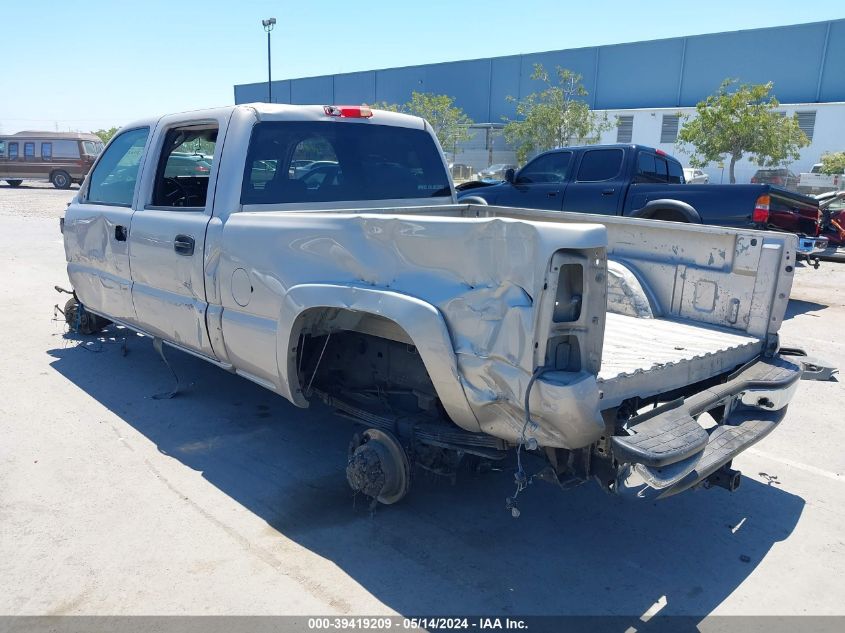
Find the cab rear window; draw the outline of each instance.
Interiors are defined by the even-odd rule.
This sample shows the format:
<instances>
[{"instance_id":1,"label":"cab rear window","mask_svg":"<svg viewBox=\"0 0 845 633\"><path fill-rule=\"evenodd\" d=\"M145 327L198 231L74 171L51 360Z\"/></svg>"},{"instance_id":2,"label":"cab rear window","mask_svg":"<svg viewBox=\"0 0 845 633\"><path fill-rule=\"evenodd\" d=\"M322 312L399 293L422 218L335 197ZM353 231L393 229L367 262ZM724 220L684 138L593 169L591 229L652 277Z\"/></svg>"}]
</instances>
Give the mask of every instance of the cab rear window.
<instances>
[{"instance_id":1,"label":"cab rear window","mask_svg":"<svg viewBox=\"0 0 845 633\"><path fill-rule=\"evenodd\" d=\"M315 122L261 122L253 128L243 180L241 204L271 204L432 198L451 195L450 181L437 147L431 136L423 130L373 124L335 121Z\"/></svg>"}]
</instances>

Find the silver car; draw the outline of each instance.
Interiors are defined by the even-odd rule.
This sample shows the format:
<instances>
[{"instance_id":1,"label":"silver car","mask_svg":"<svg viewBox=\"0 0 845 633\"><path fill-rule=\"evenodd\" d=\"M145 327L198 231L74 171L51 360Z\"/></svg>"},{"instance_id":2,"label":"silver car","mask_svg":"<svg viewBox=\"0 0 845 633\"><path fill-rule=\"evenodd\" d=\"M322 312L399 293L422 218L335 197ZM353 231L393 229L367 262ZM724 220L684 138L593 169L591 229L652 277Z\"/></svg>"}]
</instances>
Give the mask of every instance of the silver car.
<instances>
[{"instance_id":1,"label":"silver car","mask_svg":"<svg viewBox=\"0 0 845 633\"><path fill-rule=\"evenodd\" d=\"M683 169L685 181L688 184L709 184L709 175L705 173L702 169L696 168L685 168Z\"/></svg>"},{"instance_id":2,"label":"silver car","mask_svg":"<svg viewBox=\"0 0 845 633\"><path fill-rule=\"evenodd\" d=\"M516 165L500 163L492 165L480 171L477 175L477 179L479 180L500 181L505 179L505 172L509 169L516 169Z\"/></svg>"}]
</instances>

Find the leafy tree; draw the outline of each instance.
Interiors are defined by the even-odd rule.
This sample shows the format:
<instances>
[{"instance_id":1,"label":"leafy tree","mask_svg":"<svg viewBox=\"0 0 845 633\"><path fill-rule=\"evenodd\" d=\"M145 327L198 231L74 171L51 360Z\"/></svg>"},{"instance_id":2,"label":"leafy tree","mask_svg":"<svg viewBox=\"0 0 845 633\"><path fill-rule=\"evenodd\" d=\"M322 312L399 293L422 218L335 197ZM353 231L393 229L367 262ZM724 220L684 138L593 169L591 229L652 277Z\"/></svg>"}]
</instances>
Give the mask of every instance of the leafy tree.
<instances>
[{"instance_id":1,"label":"leafy tree","mask_svg":"<svg viewBox=\"0 0 845 633\"><path fill-rule=\"evenodd\" d=\"M509 96L507 100L517 103L516 110L518 118L514 120L506 119L504 134L507 141L516 147L518 161L523 164L530 154L578 142L595 142L601 132L611 127L606 115L600 115L592 111L583 99L588 93L582 84L582 75L557 66L554 77L550 75L541 64L535 64L531 77L544 83L546 87L542 91L531 94L520 100Z\"/></svg>"},{"instance_id":2,"label":"leafy tree","mask_svg":"<svg viewBox=\"0 0 845 633\"><path fill-rule=\"evenodd\" d=\"M832 175L839 175L845 173L845 151L841 152L824 153L821 158L822 167L821 169L822 173Z\"/></svg>"},{"instance_id":3,"label":"leafy tree","mask_svg":"<svg viewBox=\"0 0 845 633\"><path fill-rule=\"evenodd\" d=\"M678 135L679 147L691 156L690 165L702 167L714 162L729 160L730 183L736 183L734 165L746 154L751 155L751 160L760 166L774 166L790 160L797 160L800 156L799 150L811 142L798 126L797 116L787 117L775 110L780 103L770 93L773 83L751 85L741 84L732 89L737 80L727 78L716 92L697 104L695 118L685 117L686 122Z\"/></svg>"},{"instance_id":4,"label":"leafy tree","mask_svg":"<svg viewBox=\"0 0 845 633\"><path fill-rule=\"evenodd\" d=\"M114 126L108 129L100 129L90 132L97 136L102 140L104 144L108 142L117 132L119 128Z\"/></svg>"},{"instance_id":5,"label":"leafy tree","mask_svg":"<svg viewBox=\"0 0 845 633\"><path fill-rule=\"evenodd\" d=\"M413 91L410 101L402 105L381 103L373 106L377 108L419 116L427 120L432 127L441 145L445 151L451 151L454 155L457 151L457 145L471 137L469 127L474 122L460 108L454 105L454 99L446 95L438 95Z\"/></svg>"}]
</instances>

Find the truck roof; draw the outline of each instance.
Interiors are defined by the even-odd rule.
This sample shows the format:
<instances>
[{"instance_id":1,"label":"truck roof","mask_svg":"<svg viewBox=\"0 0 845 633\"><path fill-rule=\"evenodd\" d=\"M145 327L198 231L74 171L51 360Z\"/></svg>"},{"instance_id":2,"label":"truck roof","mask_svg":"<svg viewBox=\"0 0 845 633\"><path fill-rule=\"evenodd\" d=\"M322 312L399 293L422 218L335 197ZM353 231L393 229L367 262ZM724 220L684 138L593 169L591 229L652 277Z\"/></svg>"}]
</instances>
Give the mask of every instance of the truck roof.
<instances>
[{"instance_id":1,"label":"truck roof","mask_svg":"<svg viewBox=\"0 0 845 633\"><path fill-rule=\"evenodd\" d=\"M599 144L562 146L548 151L565 150L577 150L601 148L613 148L639 150L644 150L652 152L661 153L670 158L676 158L673 156L663 151L652 147L639 144L623 143L603 143Z\"/></svg>"},{"instance_id":2,"label":"truck roof","mask_svg":"<svg viewBox=\"0 0 845 633\"><path fill-rule=\"evenodd\" d=\"M333 104L281 104L258 102L172 113L168 113L162 116L140 119L127 124L124 128L147 126L154 126L163 116L180 115L192 115L200 118L211 113L232 112L237 109L251 110L259 121L326 121L335 118L326 114L325 107ZM373 123L410 128L425 129L424 119L416 116L373 108L373 118L365 119Z\"/></svg>"}]
</instances>

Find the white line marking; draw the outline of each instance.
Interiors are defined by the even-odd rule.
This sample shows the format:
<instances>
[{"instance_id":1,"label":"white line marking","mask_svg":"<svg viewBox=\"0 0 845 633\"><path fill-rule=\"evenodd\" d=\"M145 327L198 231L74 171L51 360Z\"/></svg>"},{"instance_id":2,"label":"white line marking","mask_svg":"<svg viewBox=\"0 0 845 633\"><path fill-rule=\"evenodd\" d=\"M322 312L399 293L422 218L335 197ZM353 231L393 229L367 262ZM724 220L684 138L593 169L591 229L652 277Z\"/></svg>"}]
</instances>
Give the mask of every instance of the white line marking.
<instances>
[{"instance_id":1,"label":"white line marking","mask_svg":"<svg viewBox=\"0 0 845 633\"><path fill-rule=\"evenodd\" d=\"M797 462L779 457L751 448L747 452L773 461L778 462L790 467L840 482L845 481L845 478L842 474L821 469L814 466Z\"/></svg>"}]
</instances>

